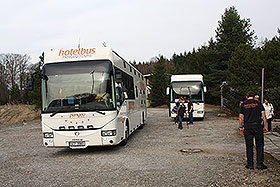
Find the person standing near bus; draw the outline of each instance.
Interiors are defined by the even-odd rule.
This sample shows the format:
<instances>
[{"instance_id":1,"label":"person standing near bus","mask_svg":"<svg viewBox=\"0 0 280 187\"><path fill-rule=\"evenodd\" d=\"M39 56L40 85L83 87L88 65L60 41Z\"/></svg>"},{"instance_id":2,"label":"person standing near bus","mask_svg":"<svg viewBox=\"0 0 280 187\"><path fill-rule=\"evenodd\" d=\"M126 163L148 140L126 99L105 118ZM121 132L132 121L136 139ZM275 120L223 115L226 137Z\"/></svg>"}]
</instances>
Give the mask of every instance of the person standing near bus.
<instances>
[{"instance_id":1,"label":"person standing near bus","mask_svg":"<svg viewBox=\"0 0 280 187\"><path fill-rule=\"evenodd\" d=\"M180 104L178 101L172 110L172 112L176 113L175 124L176 125L177 125L179 121L178 112L178 111Z\"/></svg>"},{"instance_id":2,"label":"person standing near bus","mask_svg":"<svg viewBox=\"0 0 280 187\"><path fill-rule=\"evenodd\" d=\"M267 130L267 122L263 105L258 101L254 99L254 93L251 91L249 91L246 96L247 100L246 100L240 105L239 114L240 134L244 135L246 144L246 148L247 164L245 167L249 169L254 169L254 159L253 148L254 148L253 141L255 137L257 156L257 168L260 169L267 169L267 166L263 164L264 160L264 134ZM264 128L262 128L261 123L261 117L263 117L264 124Z\"/></svg>"},{"instance_id":3,"label":"person standing near bus","mask_svg":"<svg viewBox=\"0 0 280 187\"><path fill-rule=\"evenodd\" d=\"M189 115L188 120L189 118L188 123L193 124L193 104L190 99L188 101L187 99L188 105L188 117Z\"/></svg>"},{"instance_id":4,"label":"person standing near bus","mask_svg":"<svg viewBox=\"0 0 280 187\"><path fill-rule=\"evenodd\" d=\"M273 119L274 115L274 109L272 104L270 103L269 103L268 99L265 99L264 102L263 106L264 106L266 116L268 125L268 131L272 131L272 125L271 123Z\"/></svg>"},{"instance_id":5,"label":"person standing near bus","mask_svg":"<svg viewBox=\"0 0 280 187\"><path fill-rule=\"evenodd\" d=\"M178 127L179 129L183 129L182 123L184 116L186 112L185 102L183 99L180 106L179 105L178 113L179 123Z\"/></svg>"}]
</instances>

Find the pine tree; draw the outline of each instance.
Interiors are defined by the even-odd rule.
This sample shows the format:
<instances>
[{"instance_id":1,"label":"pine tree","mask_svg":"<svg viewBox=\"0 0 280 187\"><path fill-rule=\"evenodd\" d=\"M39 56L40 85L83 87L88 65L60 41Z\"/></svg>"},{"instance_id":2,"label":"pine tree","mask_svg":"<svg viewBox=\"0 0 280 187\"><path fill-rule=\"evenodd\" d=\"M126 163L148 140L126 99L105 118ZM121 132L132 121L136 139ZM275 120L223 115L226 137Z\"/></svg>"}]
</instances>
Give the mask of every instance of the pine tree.
<instances>
[{"instance_id":1,"label":"pine tree","mask_svg":"<svg viewBox=\"0 0 280 187\"><path fill-rule=\"evenodd\" d=\"M151 91L150 96L149 98L151 102L151 106L155 107L156 106L160 106L166 104L167 104L167 98L168 98L165 91L168 84L167 76L166 73L165 64L166 60L161 56L160 56L154 67L154 69L152 73L151 84Z\"/></svg>"},{"instance_id":2,"label":"pine tree","mask_svg":"<svg viewBox=\"0 0 280 187\"><path fill-rule=\"evenodd\" d=\"M224 96L228 102L225 103L227 107L233 111L237 112L240 101L244 100L245 96L248 91L253 91L259 95L261 90L260 91L261 85L261 71L263 63L260 57L258 49L255 49L248 45L244 44L240 44L236 49L228 63L229 68L227 72L228 76L227 85L228 85L224 90Z\"/></svg>"},{"instance_id":3,"label":"pine tree","mask_svg":"<svg viewBox=\"0 0 280 187\"><path fill-rule=\"evenodd\" d=\"M42 74L41 73L41 66L43 65L44 61L44 53L42 53L42 55L40 57L39 56L40 60L36 65L34 65L32 70L30 73L30 77L32 77L34 81L34 87L32 91L28 91L26 92L26 96L29 100L26 101L30 102L28 103L35 104L36 108L37 109L41 109L42 102L41 89ZM27 88L26 90L28 90Z\"/></svg>"},{"instance_id":4,"label":"pine tree","mask_svg":"<svg viewBox=\"0 0 280 187\"><path fill-rule=\"evenodd\" d=\"M265 42L261 52L261 57L264 63L263 67L265 68L265 87L266 93L265 91L265 96L269 98L271 103L275 106L274 107L276 113L276 117L280 118L280 103L279 105L280 97L280 83L279 79L280 71L280 31L278 28L278 36L273 37L271 40Z\"/></svg>"},{"instance_id":5,"label":"pine tree","mask_svg":"<svg viewBox=\"0 0 280 187\"><path fill-rule=\"evenodd\" d=\"M224 50L226 51L228 55L232 52L241 44L246 44L252 46L256 43L255 42L256 37L254 37L254 31L251 31L251 26L250 19L242 19L235 8L236 7L230 7L229 9L225 9L225 12L223 16L222 15L222 20L218 22L218 27L216 31L216 37L217 43L219 48ZM225 60L230 58L231 57L227 58L225 58Z\"/></svg>"},{"instance_id":6,"label":"pine tree","mask_svg":"<svg viewBox=\"0 0 280 187\"><path fill-rule=\"evenodd\" d=\"M240 45L241 44L249 46L252 48L254 46L256 38L254 35L254 31L251 30L251 26L250 19L242 19L235 8L236 7L231 7L226 9L224 14L218 24L216 32L216 39L215 43L211 42L209 46L210 54L212 60L207 62L209 70L205 77L207 85L209 89L208 96L208 101L210 100L213 104L217 104L219 102L220 90L220 86L222 82L228 80L229 61L232 57L233 54Z\"/></svg>"},{"instance_id":7,"label":"pine tree","mask_svg":"<svg viewBox=\"0 0 280 187\"><path fill-rule=\"evenodd\" d=\"M10 93L11 101L12 104L16 104L20 103L21 97L21 95L19 87L18 88L17 84L14 84L11 89Z\"/></svg>"}]
</instances>

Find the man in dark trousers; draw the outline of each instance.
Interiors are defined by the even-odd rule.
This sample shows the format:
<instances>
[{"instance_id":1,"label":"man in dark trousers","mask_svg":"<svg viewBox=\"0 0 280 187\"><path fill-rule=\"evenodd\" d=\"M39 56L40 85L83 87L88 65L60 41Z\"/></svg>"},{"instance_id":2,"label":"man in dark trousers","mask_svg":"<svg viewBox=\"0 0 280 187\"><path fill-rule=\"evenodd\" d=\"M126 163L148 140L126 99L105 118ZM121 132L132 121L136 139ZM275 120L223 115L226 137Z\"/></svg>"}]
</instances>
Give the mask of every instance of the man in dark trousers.
<instances>
[{"instance_id":1,"label":"man in dark trousers","mask_svg":"<svg viewBox=\"0 0 280 187\"><path fill-rule=\"evenodd\" d=\"M184 99L181 103L180 107L179 105L178 113L178 117L179 121L178 127L181 131L183 128L182 123L184 116L184 115L186 111L185 102Z\"/></svg>"},{"instance_id":2,"label":"man in dark trousers","mask_svg":"<svg viewBox=\"0 0 280 187\"><path fill-rule=\"evenodd\" d=\"M246 100L240 104L239 116L240 132L245 138L246 143L246 147L247 163L246 168L253 169L254 169L254 161L253 147L254 149L253 142L253 141L255 137L257 156L257 168L260 169L267 169L267 166L263 164L264 160L264 135L263 133L267 131L267 122L263 105L258 101L254 99L254 95L256 95L251 91L250 90L247 94L247 100ZM262 121L261 117L263 118L264 124L264 129L261 125L261 121Z\"/></svg>"},{"instance_id":3,"label":"man in dark trousers","mask_svg":"<svg viewBox=\"0 0 280 187\"><path fill-rule=\"evenodd\" d=\"M189 115L188 119L188 123L193 124L193 104L190 99L188 101L187 99L188 105L188 115Z\"/></svg>"}]
</instances>

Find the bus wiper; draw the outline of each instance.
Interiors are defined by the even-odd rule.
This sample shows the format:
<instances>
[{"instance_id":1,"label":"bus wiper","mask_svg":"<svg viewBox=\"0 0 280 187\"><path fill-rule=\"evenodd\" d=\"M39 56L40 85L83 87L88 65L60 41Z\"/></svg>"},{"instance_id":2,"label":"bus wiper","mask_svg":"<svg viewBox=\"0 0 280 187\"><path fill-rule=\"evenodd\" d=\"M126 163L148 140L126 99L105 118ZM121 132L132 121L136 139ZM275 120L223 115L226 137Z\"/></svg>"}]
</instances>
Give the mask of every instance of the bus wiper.
<instances>
[{"instance_id":1,"label":"bus wiper","mask_svg":"<svg viewBox=\"0 0 280 187\"><path fill-rule=\"evenodd\" d=\"M51 116L49 117L53 117L54 116L62 110L60 109L56 111L55 111L49 115Z\"/></svg>"},{"instance_id":2,"label":"bus wiper","mask_svg":"<svg viewBox=\"0 0 280 187\"><path fill-rule=\"evenodd\" d=\"M94 112L96 112L100 114L105 115L105 112L102 112L98 110L94 110Z\"/></svg>"}]
</instances>

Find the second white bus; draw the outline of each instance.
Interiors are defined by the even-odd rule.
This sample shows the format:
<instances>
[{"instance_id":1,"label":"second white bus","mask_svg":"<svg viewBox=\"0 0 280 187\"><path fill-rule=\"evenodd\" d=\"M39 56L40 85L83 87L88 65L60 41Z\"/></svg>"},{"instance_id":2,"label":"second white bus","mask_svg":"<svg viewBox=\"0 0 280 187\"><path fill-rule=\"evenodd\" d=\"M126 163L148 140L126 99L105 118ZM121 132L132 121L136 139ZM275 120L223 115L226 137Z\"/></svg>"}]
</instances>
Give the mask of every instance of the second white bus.
<instances>
[{"instance_id":1,"label":"second white bus","mask_svg":"<svg viewBox=\"0 0 280 187\"><path fill-rule=\"evenodd\" d=\"M198 118L203 119L205 116L205 109L204 104L205 98L206 86L204 86L203 77L201 74L187 74L183 75L172 75L171 78L170 87L167 88L167 93L169 96L169 116L175 119L176 115L176 114L172 112L173 107L174 108L180 97L184 97L192 101L194 110L193 115L194 118Z\"/></svg>"}]
</instances>

